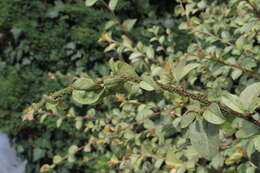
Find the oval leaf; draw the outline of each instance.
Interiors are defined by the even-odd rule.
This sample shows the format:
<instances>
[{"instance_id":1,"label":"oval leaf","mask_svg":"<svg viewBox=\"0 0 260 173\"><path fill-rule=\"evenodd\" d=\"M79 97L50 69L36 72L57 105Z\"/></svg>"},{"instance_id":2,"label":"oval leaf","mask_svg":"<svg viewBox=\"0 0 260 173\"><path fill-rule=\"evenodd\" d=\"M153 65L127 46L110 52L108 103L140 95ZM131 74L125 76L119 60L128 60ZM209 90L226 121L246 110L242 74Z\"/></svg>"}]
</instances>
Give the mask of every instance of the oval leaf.
<instances>
[{"instance_id":1,"label":"oval leaf","mask_svg":"<svg viewBox=\"0 0 260 173\"><path fill-rule=\"evenodd\" d=\"M153 91L154 89L151 85L143 81L140 82L140 87L145 90L149 91Z\"/></svg>"},{"instance_id":2,"label":"oval leaf","mask_svg":"<svg viewBox=\"0 0 260 173\"><path fill-rule=\"evenodd\" d=\"M181 119L180 126L181 128L185 128L189 126L195 118L197 113L193 112L189 113L188 113L182 116Z\"/></svg>"},{"instance_id":3,"label":"oval leaf","mask_svg":"<svg viewBox=\"0 0 260 173\"><path fill-rule=\"evenodd\" d=\"M260 95L260 82L259 82L252 84L247 87L242 91L240 95L240 99L245 109L248 110L249 108L249 106L254 100L255 99Z\"/></svg>"},{"instance_id":4,"label":"oval leaf","mask_svg":"<svg viewBox=\"0 0 260 173\"><path fill-rule=\"evenodd\" d=\"M94 88L96 86L97 86L94 80L93 80L89 78L81 78L77 80L76 80L73 84L74 87L79 90L86 90Z\"/></svg>"},{"instance_id":5,"label":"oval leaf","mask_svg":"<svg viewBox=\"0 0 260 173\"><path fill-rule=\"evenodd\" d=\"M61 156L57 155L53 157L53 163L56 164L60 163L63 159Z\"/></svg>"},{"instance_id":6,"label":"oval leaf","mask_svg":"<svg viewBox=\"0 0 260 173\"><path fill-rule=\"evenodd\" d=\"M226 121L225 120L224 116L223 116L221 111L218 105L219 104L214 103L213 102L203 114L203 116L205 119L206 120L211 123L216 124L222 124Z\"/></svg>"},{"instance_id":7,"label":"oval leaf","mask_svg":"<svg viewBox=\"0 0 260 173\"><path fill-rule=\"evenodd\" d=\"M219 149L219 142L220 144L219 135L219 127L213 124L207 122L203 120L197 120L191 124L189 130L191 143L195 150L207 159L211 159L218 153Z\"/></svg>"},{"instance_id":8,"label":"oval leaf","mask_svg":"<svg viewBox=\"0 0 260 173\"><path fill-rule=\"evenodd\" d=\"M132 29L135 24L137 20L138 19L128 19L124 21L122 25L127 31L130 31Z\"/></svg>"},{"instance_id":9,"label":"oval leaf","mask_svg":"<svg viewBox=\"0 0 260 173\"><path fill-rule=\"evenodd\" d=\"M109 3L109 8L113 11L114 11L117 5L118 1L119 0L110 0Z\"/></svg>"},{"instance_id":10,"label":"oval leaf","mask_svg":"<svg viewBox=\"0 0 260 173\"><path fill-rule=\"evenodd\" d=\"M85 3L86 6L89 7L93 6L98 0L86 0Z\"/></svg>"},{"instance_id":11,"label":"oval leaf","mask_svg":"<svg viewBox=\"0 0 260 173\"><path fill-rule=\"evenodd\" d=\"M68 150L68 154L71 155L75 154L78 150L78 146L74 145L71 145Z\"/></svg>"},{"instance_id":12,"label":"oval leaf","mask_svg":"<svg viewBox=\"0 0 260 173\"><path fill-rule=\"evenodd\" d=\"M254 143L256 150L258 150L260 153L260 135L257 135L254 139Z\"/></svg>"},{"instance_id":13,"label":"oval leaf","mask_svg":"<svg viewBox=\"0 0 260 173\"><path fill-rule=\"evenodd\" d=\"M77 102L84 105L85 104L96 104L100 99L104 92L104 89L100 90L92 91L74 90L73 90L72 94L72 98Z\"/></svg>"},{"instance_id":14,"label":"oval leaf","mask_svg":"<svg viewBox=\"0 0 260 173\"><path fill-rule=\"evenodd\" d=\"M242 113L244 113L243 106L241 102L239 97L235 95L229 93L225 93L222 97L221 99L222 103L226 105L228 107L235 111Z\"/></svg>"},{"instance_id":15,"label":"oval leaf","mask_svg":"<svg viewBox=\"0 0 260 173\"><path fill-rule=\"evenodd\" d=\"M173 74L176 80L179 81L185 77L188 73L197 67L201 65L197 63L193 63L186 65L185 66L185 61L182 61L178 63L179 64L174 65L173 72Z\"/></svg>"},{"instance_id":16,"label":"oval leaf","mask_svg":"<svg viewBox=\"0 0 260 173\"><path fill-rule=\"evenodd\" d=\"M133 67L130 65L124 62L120 61L116 63L118 64L117 65L118 69L117 74L122 75L126 75L130 77L136 77L137 75Z\"/></svg>"},{"instance_id":17,"label":"oval leaf","mask_svg":"<svg viewBox=\"0 0 260 173\"><path fill-rule=\"evenodd\" d=\"M114 77L115 78L111 78L105 79L103 83L104 83L104 87L110 89L116 88L121 86L122 85L123 85L124 80L120 78Z\"/></svg>"}]
</instances>

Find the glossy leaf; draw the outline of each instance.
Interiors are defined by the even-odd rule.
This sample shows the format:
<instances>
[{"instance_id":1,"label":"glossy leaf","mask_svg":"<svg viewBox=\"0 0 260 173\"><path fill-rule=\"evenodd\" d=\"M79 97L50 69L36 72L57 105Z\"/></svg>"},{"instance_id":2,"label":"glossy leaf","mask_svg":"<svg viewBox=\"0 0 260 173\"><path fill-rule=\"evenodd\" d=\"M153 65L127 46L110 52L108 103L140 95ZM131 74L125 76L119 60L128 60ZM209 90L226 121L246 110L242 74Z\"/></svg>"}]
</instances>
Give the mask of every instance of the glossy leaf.
<instances>
[{"instance_id":1,"label":"glossy leaf","mask_svg":"<svg viewBox=\"0 0 260 173\"><path fill-rule=\"evenodd\" d=\"M82 90L87 90L95 88L95 86L97 86L94 80L93 80L89 78L81 78L77 80L73 83L73 87L74 85L75 89Z\"/></svg>"},{"instance_id":2,"label":"glossy leaf","mask_svg":"<svg viewBox=\"0 0 260 173\"><path fill-rule=\"evenodd\" d=\"M101 98L105 90L103 89L98 89L100 90L89 91L77 90L73 90L72 94L72 98L77 102L84 105L87 104L94 104L98 103L98 102Z\"/></svg>"},{"instance_id":3,"label":"glossy leaf","mask_svg":"<svg viewBox=\"0 0 260 173\"><path fill-rule=\"evenodd\" d=\"M120 78L114 77L115 78L110 78L106 79L103 81L104 85L105 88L112 89L120 87L120 85L122 85L124 81L124 80Z\"/></svg>"}]
</instances>

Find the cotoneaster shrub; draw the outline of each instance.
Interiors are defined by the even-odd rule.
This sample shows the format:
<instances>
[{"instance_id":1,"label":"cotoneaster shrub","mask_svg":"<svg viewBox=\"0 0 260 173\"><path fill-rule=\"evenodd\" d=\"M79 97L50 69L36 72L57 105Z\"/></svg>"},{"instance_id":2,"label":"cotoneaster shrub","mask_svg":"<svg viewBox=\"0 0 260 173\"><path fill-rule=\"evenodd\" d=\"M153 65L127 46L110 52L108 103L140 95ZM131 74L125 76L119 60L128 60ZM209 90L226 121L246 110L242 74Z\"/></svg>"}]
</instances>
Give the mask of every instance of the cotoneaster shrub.
<instances>
[{"instance_id":1,"label":"cotoneaster shrub","mask_svg":"<svg viewBox=\"0 0 260 173\"><path fill-rule=\"evenodd\" d=\"M259 67L260 53L259 41L260 23L259 18L260 2L256 0L233 0L225 2L219 1L178 1L173 14L169 14L166 19L154 24L147 25L147 20L139 21L133 18L123 20L117 17L117 0L112 0L108 2L101 0L87 0L85 5L90 6L96 5L111 12L114 18L107 22L104 32L98 42L105 42L107 46L104 51L111 54L111 58L108 62L110 69L110 74L102 77L92 77L85 72L80 75L67 87L42 98L39 103L34 103L25 110L24 120L56 120L58 127L63 128L63 122L74 121L75 131L80 132L85 136L79 142L75 136L75 143L67 143L67 154L58 154L48 161L41 167L40 172L53 172L67 164L81 164L85 169L81 172L141 172L202 173L207 172L250 173L259 172L260 166L260 120L259 113L260 99ZM146 43L132 38L131 30L136 23L144 26ZM113 33L121 27L122 35Z\"/></svg>"},{"instance_id":2,"label":"cotoneaster shrub","mask_svg":"<svg viewBox=\"0 0 260 173\"><path fill-rule=\"evenodd\" d=\"M94 44L98 39L101 33L103 27L103 23L112 16L105 11L88 8L85 6L83 1L45 1L37 0L33 1L23 0L16 0L12 1L2 0L0 3L0 100L0 130L15 138L16 147L19 153L28 160L27 172L38 172L40 165L53 157L55 153L61 152L66 145L61 141L71 135L74 129L69 126L57 130L56 121L53 120L35 123L21 122L22 110L33 101L39 100L44 93L49 93L67 86L71 79L67 77L71 71L76 75L87 71L94 77L108 74L108 68L103 62L106 58L102 51L102 46ZM67 165L56 171L63 172L78 171L82 167L79 165ZM73 133L73 136L77 135L77 140L81 141L82 135ZM130 3L123 3L124 7L130 6Z\"/></svg>"},{"instance_id":3,"label":"cotoneaster shrub","mask_svg":"<svg viewBox=\"0 0 260 173\"><path fill-rule=\"evenodd\" d=\"M104 63L110 55L106 54L102 51L102 45L95 44L99 37L104 27L105 21L110 19L112 15L105 10L98 8L94 9L88 8L84 5L84 1L67 1L69 0L54 1L50 0L46 1L37 0L33 1L23 0L15 0L11 1L3 0L0 3L0 102L0 116L2 120L0 123L0 130L7 133L15 138L15 146L19 153L28 160L27 172L38 172L41 165L51 159L55 153L67 153L66 144L83 140L85 135L78 131L77 133L71 125L74 121L64 121L62 127L57 128L56 119L49 119L42 122L21 122L22 110L31 102L39 100L43 93L49 93L64 87L73 80L73 76L87 72L90 76L95 77L107 75L109 71L107 65ZM163 1L159 4L151 4L147 1L142 1L140 10L136 10L135 2L128 0L118 2L117 11L121 19L128 18L129 16L137 18L146 18L146 14L160 8L164 9ZM56 169L57 172L77 172L83 169L84 164L68 164ZM145 41L149 41L141 36L143 31L143 25L137 25L132 29L133 37ZM76 139L70 137L66 143L62 142L64 138L68 138L70 136L77 136ZM98 157L93 163L93 165L100 161ZM114 33L119 35L121 31L116 30ZM144 2L146 5L147 10L143 10ZM150 18L148 22L157 22ZM81 108L77 107L77 111L81 111Z\"/></svg>"}]
</instances>

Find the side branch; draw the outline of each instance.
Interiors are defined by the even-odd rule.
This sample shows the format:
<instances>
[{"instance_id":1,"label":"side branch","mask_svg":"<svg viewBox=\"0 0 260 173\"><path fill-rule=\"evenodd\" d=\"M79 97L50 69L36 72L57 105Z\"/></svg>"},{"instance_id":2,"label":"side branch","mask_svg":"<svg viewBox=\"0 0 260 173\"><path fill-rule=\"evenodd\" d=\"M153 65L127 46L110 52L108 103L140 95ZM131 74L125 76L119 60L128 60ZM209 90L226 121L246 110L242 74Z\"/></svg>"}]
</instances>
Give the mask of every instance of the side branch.
<instances>
[{"instance_id":1,"label":"side branch","mask_svg":"<svg viewBox=\"0 0 260 173\"><path fill-rule=\"evenodd\" d=\"M157 82L156 82L159 87L164 90L168 90L167 91L176 93L183 96L188 97L194 100L196 100L206 105L209 105L213 103L202 97L191 93L184 89L179 89L181 88L167 86L161 83ZM224 112L228 113L237 117L244 119L253 123L257 126L260 127L260 122L256 120L251 116L247 114L243 114L235 111L226 106L222 105L219 105L220 109Z\"/></svg>"}]
</instances>

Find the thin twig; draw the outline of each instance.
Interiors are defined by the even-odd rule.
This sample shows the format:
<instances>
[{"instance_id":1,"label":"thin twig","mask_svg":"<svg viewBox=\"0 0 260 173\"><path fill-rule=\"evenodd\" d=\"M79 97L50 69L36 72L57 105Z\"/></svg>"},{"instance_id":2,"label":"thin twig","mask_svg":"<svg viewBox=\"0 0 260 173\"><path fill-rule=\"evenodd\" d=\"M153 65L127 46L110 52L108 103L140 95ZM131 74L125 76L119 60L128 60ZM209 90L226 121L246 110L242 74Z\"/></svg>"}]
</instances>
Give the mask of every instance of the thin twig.
<instances>
[{"instance_id":1,"label":"thin twig","mask_svg":"<svg viewBox=\"0 0 260 173\"><path fill-rule=\"evenodd\" d=\"M179 94L183 96L188 97L194 100L196 100L206 105L209 105L214 103L201 96L199 96L189 92L183 88L182 89L176 88L178 87L173 87L167 86L161 83L157 82L156 82L159 87L170 92L173 92ZM235 111L226 106L222 105L219 105L220 109L224 112L228 113L232 115L243 119L249 121L253 123L257 126L260 127L260 122L256 120L249 114L243 114Z\"/></svg>"}]
</instances>

